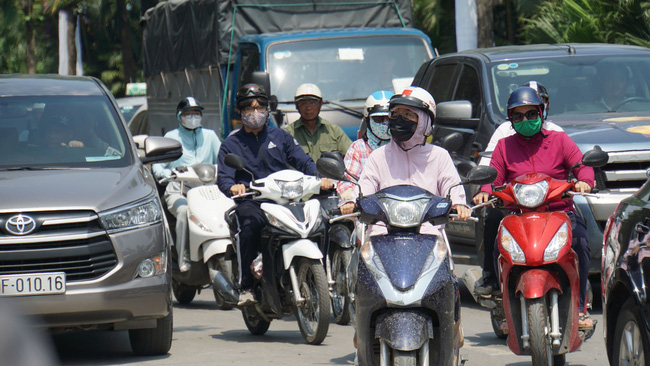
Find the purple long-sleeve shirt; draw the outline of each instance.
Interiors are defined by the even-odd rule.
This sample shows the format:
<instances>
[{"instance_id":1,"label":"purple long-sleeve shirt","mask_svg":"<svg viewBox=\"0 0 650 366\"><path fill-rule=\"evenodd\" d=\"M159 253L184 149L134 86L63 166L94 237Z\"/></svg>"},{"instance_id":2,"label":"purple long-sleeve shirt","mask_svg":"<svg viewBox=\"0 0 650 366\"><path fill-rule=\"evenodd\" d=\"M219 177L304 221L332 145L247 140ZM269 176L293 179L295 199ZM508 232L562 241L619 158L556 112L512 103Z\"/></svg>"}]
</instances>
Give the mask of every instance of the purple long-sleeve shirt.
<instances>
[{"instance_id":1,"label":"purple long-sleeve shirt","mask_svg":"<svg viewBox=\"0 0 650 366\"><path fill-rule=\"evenodd\" d=\"M529 139L525 138L518 134L513 135L500 140L492 154L490 165L497 169L498 175L492 186L500 186L509 183L519 176L528 173L542 173L556 179L567 179L571 168L574 164L581 161L583 155L577 146L565 132L549 131L543 129L542 134L538 134ZM590 187L594 187L594 173L593 168L586 166L580 166L572 171L578 180L588 183ZM549 211L574 211L572 200L560 202L555 202L549 205ZM492 188L490 184L482 186L481 191L491 194Z\"/></svg>"}]
</instances>

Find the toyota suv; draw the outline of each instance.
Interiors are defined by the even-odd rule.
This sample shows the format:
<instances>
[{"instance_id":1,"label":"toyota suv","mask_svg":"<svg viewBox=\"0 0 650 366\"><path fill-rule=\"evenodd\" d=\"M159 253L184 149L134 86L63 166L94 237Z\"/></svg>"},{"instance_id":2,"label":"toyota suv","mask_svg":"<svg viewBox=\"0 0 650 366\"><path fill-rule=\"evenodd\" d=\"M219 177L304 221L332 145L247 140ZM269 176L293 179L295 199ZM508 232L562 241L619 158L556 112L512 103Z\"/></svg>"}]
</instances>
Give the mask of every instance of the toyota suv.
<instances>
[{"instance_id":1,"label":"toyota suv","mask_svg":"<svg viewBox=\"0 0 650 366\"><path fill-rule=\"evenodd\" d=\"M171 241L153 178L145 163L176 160L183 152L178 142L160 137L143 138L140 150L131 137L115 101L105 86L95 78L46 75L0 75L0 223L0 296L18 301L26 313L38 316L45 326L55 331L78 329L128 330L133 352L140 355L166 354L171 347L172 333L171 275L169 249Z\"/></svg>"},{"instance_id":2,"label":"toyota suv","mask_svg":"<svg viewBox=\"0 0 650 366\"><path fill-rule=\"evenodd\" d=\"M510 46L471 50L443 55L423 64L415 77L413 84L427 89L434 97L437 103L450 102L453 108L440 108L433 133L434 141L455 131L464 136L464 144L451 154L464 168L460 172L478 161L495 129L507 119L506 104L511 91L532 79L543 84L550 93L550 105L548 119L561 126L584 152L598 145L609 154L609 164L596 170L596 185L600 198L576 196L574 200L576 207L587 223L589 243L591 250L591 273L599 273L603 232L606 221L621 200L638 190L645 180L646 169L650 167L650 50L642 47L606 44L557 44L543 45ZM447 229L458 262L479 263L476 259L482 255L483 222L449 223ZM610 106L603 102L614 87L604 82L613 77L624 83L623 98ZM466 187L469 200L479 187Z\"/></svg>"}]
</instances>

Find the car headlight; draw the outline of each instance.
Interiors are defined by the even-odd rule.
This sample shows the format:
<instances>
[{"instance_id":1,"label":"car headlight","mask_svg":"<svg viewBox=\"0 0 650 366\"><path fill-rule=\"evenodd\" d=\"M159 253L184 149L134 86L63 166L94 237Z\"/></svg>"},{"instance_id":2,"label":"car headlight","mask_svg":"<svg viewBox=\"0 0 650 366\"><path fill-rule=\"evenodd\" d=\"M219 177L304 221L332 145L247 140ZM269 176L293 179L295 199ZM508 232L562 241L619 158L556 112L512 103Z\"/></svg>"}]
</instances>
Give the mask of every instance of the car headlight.
<instances>
[{"instance_id":1,"label":"car headlight","mask_svg":"<svg viewBox=\"0 0 650 366\"><path fill-rule=\"evenodd\" d=\"M282 222L276 217L264 211L263 211L269 224L270 225L281 230L291 233L298 234L295 230L291 228L287 225Z\"/></svg>"},{"instance_id":2,"label":"car headlight","mask_svg":"<svg viewBox=\"0 0 650 366\"><path fill-rule=\"evenodd\" d=\"M162 211L156 196L146 200L131 204L100 214L100 218L107 231L111 232L115 232L133 229L139 227L151 225L162 221Z\"/></svg>"},{"instance_id":3,"label":"car headlight","mask_svg":"<svg viewBox=\"0 0 650 366\"><path fill-rule=\"evenodd\" d=\"M446 243L438 236L437 241L435 246L428 256L423 266L420 274L418 279L422 277L428 273L432 271L436 271L440 265L447 257L448 252Z\"/></svg>"},{"instance_id":4,"label":"car headlight","mask_svg":"<svg viewBox=\"0 0 650 366\"><path fill-rule=\"evenodd\" d=\"M367 267L373 276L376 281L378 281L382 278L388 278L386 271L378 256L375 252L371 244L370 239L361 246L359 252Z\"/></svg>"},{"instance_id":5,"label":"car headlight","mask_svg":"<svg viewBox=\"0 0 650 366\"><path fill-rule=\"evenodd\" d=\"M405 201L389 197L378 198L388 215L389 224L396 227L407 228L417 226L421 223L421 219L430 200L429 198Z\"/></svg>"},{"instance_id":6,"label":"car headlight","mask_svg":"<svg viewBox=\"0 0 650 366\"><path fill-rule=\"evenodd\" d=\"M281 191L281 197L287 199L295 199L299 198L303 196L303 178L293 181L289 181L275 180L275 183L280 187Z\"/></svg>"},{"instance_id":7,"label":"car headlight","mask_svg":"<svg viewBox=\"0 0 650 366\"><path fill-rule=\"evenodd\" d=\"M524 184L516 183L514 186L514 190L515 196L519 205L530 208L535 208L542 204L546 196L549 184L546 180L543 180L534 184Z\"/></svg>"},{"instance_id":8,"label":"car headlight","mask_svg":"<svg viewBox=\"0 0 650 366\"><path fill-rule=\"evenodd\" d=\"M518 244L514 238L505 227L502 227L501 234L500 242L502 247L509 253L513 262L520 263L525 263L525 256L521 248Z\"/></svg>"},{"instance_id":9,"label":"car headlight","mask_svg":"<svg viewBox=\"0 0 650 366\"><path fill-rule=\"evenodd\" d=\"M568 227L566 221L558 230L549 243L546 248L544 252L544 261L551 261L556 260L561 249L567 244L568 236Z\"/></svg>"}]
</instances>

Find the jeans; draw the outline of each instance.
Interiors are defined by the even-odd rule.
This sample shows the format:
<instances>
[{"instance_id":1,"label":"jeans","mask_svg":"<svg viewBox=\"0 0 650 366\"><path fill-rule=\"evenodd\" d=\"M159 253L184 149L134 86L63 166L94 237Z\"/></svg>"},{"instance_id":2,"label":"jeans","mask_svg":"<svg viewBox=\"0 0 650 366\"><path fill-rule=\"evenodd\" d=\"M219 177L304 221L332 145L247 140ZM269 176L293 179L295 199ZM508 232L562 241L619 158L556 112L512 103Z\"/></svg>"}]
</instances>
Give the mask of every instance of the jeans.
<instances>
[{"instance_id":1,"label":"jeans","mask_svg":"<svg viewBox=\"0 0 650 366\"><path fill-rule=\"evenodd\" d=\"M260 206L262 202L248 199L242 202L237 205L235 210L239 223L239 241L238 256L240 279L240 284L243 289L250 289L253 284L253 276L250 269L251 264L261 250L261 230L267 223L266 218Z\"/></svg>"}]
</instances>

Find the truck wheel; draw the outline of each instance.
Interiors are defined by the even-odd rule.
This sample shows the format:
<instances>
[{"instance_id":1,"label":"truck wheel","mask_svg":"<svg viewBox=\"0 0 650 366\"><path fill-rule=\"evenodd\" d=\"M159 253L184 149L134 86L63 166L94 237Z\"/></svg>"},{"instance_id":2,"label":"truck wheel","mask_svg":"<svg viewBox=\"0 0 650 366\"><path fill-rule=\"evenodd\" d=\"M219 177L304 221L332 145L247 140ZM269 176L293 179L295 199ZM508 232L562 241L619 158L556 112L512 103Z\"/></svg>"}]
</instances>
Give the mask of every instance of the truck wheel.
<instances>
[{"instance_id":1,"label":"truck wheel","mask_svg":"<svg viewBox=\"0 0 650 366\"><path fill-rule=\"evenodd\" d=\"M185 305L191 303L194 298L196 294L196 288L181 283L173 279L172 280L172 288L174 296L179 303Z\"/></svg>"},{"instance_id":2,"label":"truck wheel","mask_svg":"<svg viewBox=\"0 0 650 366\"><path fill-rule=\"evenodd\" d=\"M133 353L139 356L151 356L167 354L171 347L173 330L173 316L171 308L169 314L163 318L157 319L157 324L156 328L144 329L133 329L129 330L129 337L131 346Z\"/></svg>"}]
</instances>

